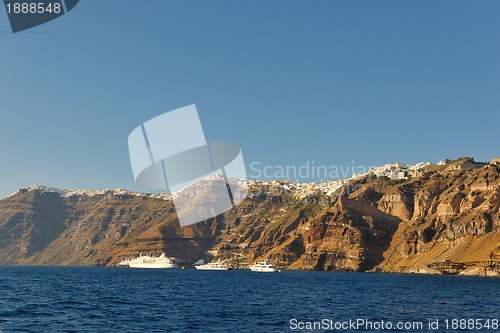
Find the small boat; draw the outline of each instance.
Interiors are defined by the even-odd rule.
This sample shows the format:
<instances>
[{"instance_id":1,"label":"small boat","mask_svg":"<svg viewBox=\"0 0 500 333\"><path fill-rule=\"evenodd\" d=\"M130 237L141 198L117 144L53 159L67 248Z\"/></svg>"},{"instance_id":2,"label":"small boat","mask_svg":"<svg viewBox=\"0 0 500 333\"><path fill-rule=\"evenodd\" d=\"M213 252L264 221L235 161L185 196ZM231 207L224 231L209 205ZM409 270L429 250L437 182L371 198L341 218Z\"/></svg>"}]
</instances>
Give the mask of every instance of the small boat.
<instances>
[{"instance_id":1,"label":"small boat","mask_svg":"<svg viewBox=\"0 0 500 333\"><path fill-rule=\"evenodd\" d=\"M204 264L200 264L193 266L198 270L222 270L229 271L233 269L233 266L225 262L219 260L216 262Z\"/></svg>"},{"instance_id":2,"label":"small boat","mask_svg":"<svg viewBox=\"0 0 500 333\"><path fill-rule=\"evenodd\" d=\"M153 257L149 255L142 255L142 254L138 257L134 259L124 260L118 264L121 268L127 265L131 268L176 268L178 267L176 258L171 257L167 257L165 253L163 253L158 257Z\"/></svg>"},{"instance_id":3,"label":"small boat","mask_svg":"<svg viewBox=\"0 0 500 333\"><path fill-rule=\"evenodd\" d=\"M281 270L277 268L274 264L270 263L268 259L267 258L263 261L262 261L250 266L250 270L254 272L281 272Z\"/></svg>"}]
</instances>

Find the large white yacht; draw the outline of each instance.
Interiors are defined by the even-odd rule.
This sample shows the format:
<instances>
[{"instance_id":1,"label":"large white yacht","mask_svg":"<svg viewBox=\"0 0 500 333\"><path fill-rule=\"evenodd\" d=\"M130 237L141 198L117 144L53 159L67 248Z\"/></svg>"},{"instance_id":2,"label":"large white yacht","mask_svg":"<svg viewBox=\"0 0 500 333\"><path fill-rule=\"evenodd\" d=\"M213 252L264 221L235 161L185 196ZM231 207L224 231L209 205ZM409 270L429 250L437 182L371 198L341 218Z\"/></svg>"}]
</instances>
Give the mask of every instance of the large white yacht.
<instances>
[{"instance_id":1,"label":"large white yacht","mask_svg":"<svg viewBox=\"0 0 500 333\"><path fill-rule=\"evenodd\" d=\"M223 270L228 271L233 269L233 266L225 262L218 260L219 261L205 264L200 264L193 266L198 270Z\"/></svg>"},{"instance_id":2,"label":"large white yacht","mask_svg":"<svg viewBox=\"0 0 500 333\"><path fill-rule=\"evenodd\" d=\"M142 254L138 257L134 259L124 260L118 264L120 266L127 266L131 268L176 268L178 267L176 259L171 257L167 257L165 253L163 253L158 257L153 257L149 255L142 255Z\"/></svg>"},{"instance_id":3,"label":"large white yacht","mask_svg":"<svg viewBox=\"0 0 500 333\"><path fill-rule=\"evenodd\" d=\"M281 270L277 268L274 264L270 263L268 259L267 258L263 261L262 261L250 266L250 270L256 272L281 272Z\"/></svg>"}]
</instances>

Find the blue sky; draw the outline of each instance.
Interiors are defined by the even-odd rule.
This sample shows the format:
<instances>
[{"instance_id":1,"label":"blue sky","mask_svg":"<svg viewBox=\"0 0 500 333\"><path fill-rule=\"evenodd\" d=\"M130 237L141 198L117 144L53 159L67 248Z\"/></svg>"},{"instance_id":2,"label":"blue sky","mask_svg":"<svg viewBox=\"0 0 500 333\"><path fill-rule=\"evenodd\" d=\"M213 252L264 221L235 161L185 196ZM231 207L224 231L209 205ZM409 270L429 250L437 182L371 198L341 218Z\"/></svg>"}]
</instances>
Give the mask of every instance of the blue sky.
<instances>
[{"instance_id":1,"label":"blue sky","mask_svg":"<svg viewBox=\"0 0 500 333\"><path fill-rule=\"evenodd\" d=\"M32 184L85 189L120 188L139 190L134 184L128 156L127 136L136 126L157 115L185 105L196 103L208 141L228 141L240 144L247 164L257 161L264 165L302 165L308 160L320 165L378 165L397 161L412 163L468 156L484 161L500 155L498 135L500 96L500 2L496 1L203 1L166 1L84 0L67 15L29 31L11 34L4 7L0 11L0 197Z\"/></svg>"}]
</instances>

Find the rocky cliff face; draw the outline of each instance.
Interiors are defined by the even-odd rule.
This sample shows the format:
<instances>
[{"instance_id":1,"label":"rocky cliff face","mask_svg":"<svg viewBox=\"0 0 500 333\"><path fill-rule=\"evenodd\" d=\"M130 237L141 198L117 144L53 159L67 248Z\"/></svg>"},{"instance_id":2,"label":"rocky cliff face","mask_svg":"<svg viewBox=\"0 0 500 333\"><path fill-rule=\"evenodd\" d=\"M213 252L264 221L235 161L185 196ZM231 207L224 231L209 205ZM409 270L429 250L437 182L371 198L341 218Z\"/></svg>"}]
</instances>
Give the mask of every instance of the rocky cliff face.
<instances>
[{"instance_id":1,"label":"rocky cliff face","mask_svg":"<svg viewBox=\"0 0 500 333\"><path fill-rule=\"evenodd\" d=\"M390 247L384 255L385 259L381 266L384 270L395 271L426 272L426 265L431 262L448 260L459 261L466 261L487 260L491 254L499 253L500 247L500 218L499 207L500 189L499 184L500 168L492 166L486 166L482 169L470 170L437 172L426 174L420 179L415 181L415 208L411 219L401 224L394 236Z\"/></svg>"},{"instance_id":2,"label":"rocky cliff face","mask_svg":"<svg viewBox=\"0 0 500 333\"><path fill-rule=\"evenodd\" d=\"M0 264L51 265L114 265L124 257L136 255L141 252L165 252L169 255L184 259L193 260L203 257L205 253L243 264L267 257L278 264L291 269L364 271L376 268L386 271L425 272L428 263L435 261L454 260L463 261L488 259L489 255L500 251L500 168L493 165L474 170L426 171L416 178L394 181L370 175L350 182L334 192L311 191L308 195L299 195L288 182L250 183L248 196L244 202L232 210L207 221L181 228L177 220L173 204L169 196L149 195L122 191L72 192L51 190L42 187L25 189L0 201Z\"/></svg>"},{"instance_id":3,"label":"rocky cliff face","mask_svg":"<svg viewBox=\"0 0 500 333\"><path fill-rule=\"evenodd\" d=\"M33 187L20 190L11 196L0 201L0 265L22 264L27 265L113 265L123 258L137 255L141 253L158 253L165 252L172 256L185 259L197 259L204 256L205 250L209 249L217 242L217 238L225 227L223 216L188 227L180 228L171 197L166 195L149 195L118 190L110 191L63 191L42 187Z\"/></svg>"}]
</instances>

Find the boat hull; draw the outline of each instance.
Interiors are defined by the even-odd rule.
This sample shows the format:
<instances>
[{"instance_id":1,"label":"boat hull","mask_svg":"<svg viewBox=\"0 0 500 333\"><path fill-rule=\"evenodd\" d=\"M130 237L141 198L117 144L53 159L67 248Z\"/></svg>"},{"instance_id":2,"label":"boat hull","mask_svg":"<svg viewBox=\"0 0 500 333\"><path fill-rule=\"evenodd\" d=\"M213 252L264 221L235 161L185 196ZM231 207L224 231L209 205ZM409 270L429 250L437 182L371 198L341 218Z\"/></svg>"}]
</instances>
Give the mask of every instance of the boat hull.
<instances>
[{"instance_id":1,"label":"boat hull","mask_svg":"<svg viewBox=\"0 0 500 333\"><path fill-rule=\"evenodd\" d=\"M231 270L231 268L203 268L195 266L194 265L195 269L200 270L205 270L220 271L224 271Z\"/></svg>"},{"instance_id":2,"label":"boat hull","mask_svg":"<svg viewBox=\"0 0 500 333\"><path fill-rule=\"evenodd\" d=\"M148 255L142 255L137 258L120 262L120 266L126 264L131 268L144 268L163 269L167 269L178 268L177 261L175 258L168 258L164 253L159 257L152 257Z\"/></svg>"},{"instance_id":3,"label":"boat hull","mask_svg":"<svg viewBox=\"0 0 500 333\"><path fill-rule=\"evenodd\" d=\"M257 268L251 267L250 270L254 272L265 272L270 273L275 272L279 272L281 271L277 268L265 268L255 267Z\"/></svg>"},{"instance_id":4,"label":"boat hull","mask_svg":"<svg viewBox=\"0 0 500 333\"><path fill-rule=\"evenodd\" d=\"M145 268L164 269L178 268L177 264L169 263L130 263L127 265L131 268Z\"/></svg>"}]
</instances>

